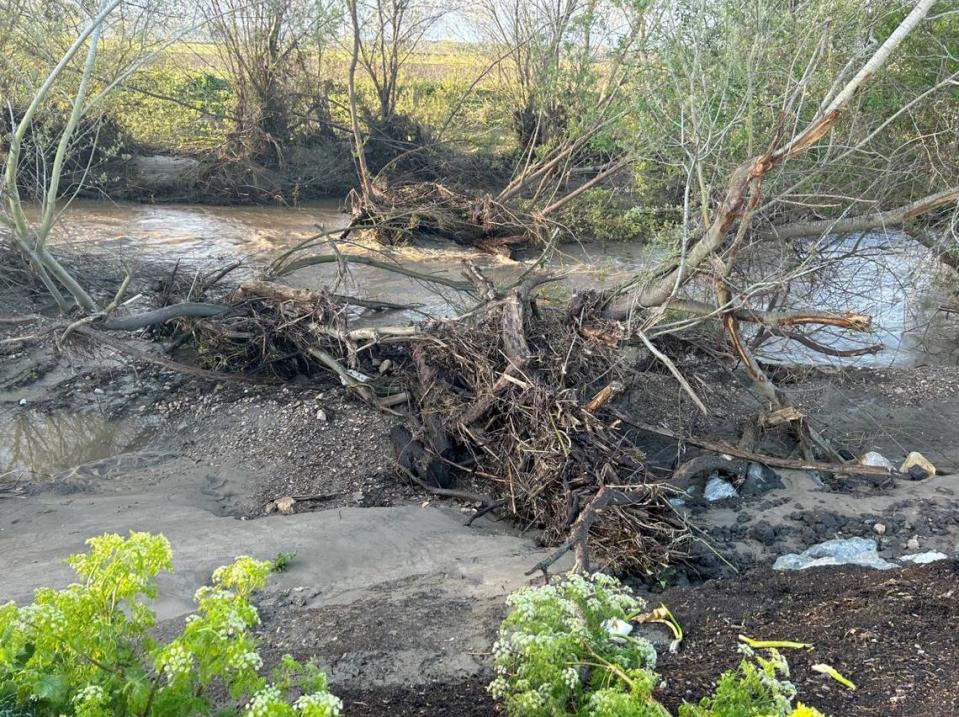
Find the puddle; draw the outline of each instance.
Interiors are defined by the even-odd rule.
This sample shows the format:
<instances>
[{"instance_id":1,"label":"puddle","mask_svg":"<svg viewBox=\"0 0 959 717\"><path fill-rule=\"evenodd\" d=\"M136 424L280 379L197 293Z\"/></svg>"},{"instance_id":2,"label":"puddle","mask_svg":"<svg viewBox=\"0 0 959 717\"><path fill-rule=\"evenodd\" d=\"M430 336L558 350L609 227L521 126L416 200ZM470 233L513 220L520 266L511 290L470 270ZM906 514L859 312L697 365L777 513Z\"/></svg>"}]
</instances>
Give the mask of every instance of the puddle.
<instances>
[{"instance_id":1,"label":"puddle","mask_svg":"<svg viewBox=\"0 0 959 717\"><path fill-rule=\"evenodd\" d=\"M144 422L133 419L109 419L98 413L83 413L61 412L48 414L37 411L23 411L7 417L0 426L0 477L54 477L81 467L95 466L112 460L122 455L140 452L149 447L158 435L157 429ZM88 473L102 472L88 469Z\"/></svg>"}]
</instances>

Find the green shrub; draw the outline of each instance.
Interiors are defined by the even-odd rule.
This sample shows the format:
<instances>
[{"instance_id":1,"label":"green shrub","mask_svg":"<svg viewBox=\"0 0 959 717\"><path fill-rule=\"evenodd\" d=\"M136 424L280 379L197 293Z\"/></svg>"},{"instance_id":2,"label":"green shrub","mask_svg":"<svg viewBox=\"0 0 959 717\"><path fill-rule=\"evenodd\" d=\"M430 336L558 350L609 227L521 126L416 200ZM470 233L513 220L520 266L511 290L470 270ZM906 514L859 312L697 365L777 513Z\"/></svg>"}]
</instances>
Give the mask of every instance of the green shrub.
<instances>
[{"instance_id":1,"label":"green shrub","mask_svg":"<svg viewBox=\"0 0 959 717\"><path fill-rule=\"evenodd\" d=\"M568 205L557 219L575 240L583 241L660 243L667 237L672 237L678 216L677 208L668 206L645 207L637 204L645 198L635 193L623 193L600 187L595 187L585 191Z\"/></svg>"},{"instance_id":2,"label":"green shrub","mask_svg":"<svg viewBox=\"0 0 959 717\"><path fill-rule=\"evenodd\" d=\"M759 656L746 646L740 646L749 659L743 660L737 671L728 671L719 678L714 693L704 699L697 705L683 705L679 711L680 717L734 717L795 715L791 704L796 695L796 688L784 678L789 678L788 664L783 656L773 650L769 659Z\"/></svg>"},{"instance_id":3,"label":"green shrub","mask_svg":"<svg viewBox=\"0 0 959 717\"><path fill-rule=\"evenodd\" d=\"M496 677L490 686L490 694L505 701L508 714L523 717L550 717L556 715L576 715L658 717L668 713L649 698L655 682L656 651L648 641L616 633L630 618L644 611L645 603L611 577L599 574L589 578L574 574L551 586L521 589L509 597L512 609L501 627L499 639L493 647Z\"/></svg>"},{"instance_id":4,"label":"green shrub","mask_svg":"<svg viewBox=\"0 0 959 717\"><path fill-rule=\"evenodd\" d=\"M647 640L632 636L631 622L645 613L646 604L615 579L601 573L592 576L572 575L550 586L520 589L509 597L510 612L501 626L499 638L493 648L496 676L489 687L490 694L504 702L509 717L669 717L670 713L652 696L660 677L655 673L656 651ZM791 706L797 690L788 681L787 661L774 651L766 659L745 648L747 656L736 671L727 672L719 679L715 692L697 705L682 705L679 717L824 717L818 712L802 705Z\"/></svg>"},{"instance_id":5,"label":"green shrub","mask_svg":"<svg viewBox=\"0 0 959 717\"><path fill-rule=\"evenodd\" d=\"M264 585L272 564L244 556L214 572L211 586L201 587L195 594L196 612L188 617L180 634L163 643L151 634L157 618L149 602L158 598L157 575L172 570L172 550L163 536L132 532L127 539L113 533L88 540L90 551L68 560L81 580L63 590L39 588L32 604L19 608L12 602L0 607L0 706L7 701L35 716L73 715L77 717L178 716L210 714L214 708L213 690L224 687L236 706L219 709L217 714L250 717L337 717L341 702L327 691L325 676L312 664L303 665L285 656L269 682L259 674L262 663L251 629L260 622L256 608L248 601L252 592Z\"/></svg>"}]
</instances>

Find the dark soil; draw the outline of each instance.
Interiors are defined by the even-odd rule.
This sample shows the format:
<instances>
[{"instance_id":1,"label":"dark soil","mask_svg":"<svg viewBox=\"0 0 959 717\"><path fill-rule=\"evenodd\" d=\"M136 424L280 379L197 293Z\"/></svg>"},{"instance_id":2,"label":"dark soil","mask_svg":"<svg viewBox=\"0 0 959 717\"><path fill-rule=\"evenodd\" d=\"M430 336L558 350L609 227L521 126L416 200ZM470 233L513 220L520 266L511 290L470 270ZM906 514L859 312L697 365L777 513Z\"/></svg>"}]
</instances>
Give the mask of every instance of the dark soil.
<instances>
[{"instance_id":1,"label":"dark soil","mask_svg":"<svg viewBox=\"0 0 959 717\"><path fill-rule=\"evenodd\" d=\"M707 691L716 676L738 662L737 635L744 634L755 639L778 639L813 643L814 651L788 651L792 680L804 702L834 716L879 715L886 717L959 714L959 639L959 562L943 561L928 565L886 572L854 568L824 568L786 573L758 569L735 580L709 582L693 588L670 588L661 597L683 625L687 636L679 655L662 654L659 666L668 683L660 698L672 708L683 699L696 699ZM827 663L858 685L854 692L809 668L816 663Z\"/></svg>"},{"instance_id":2,"label":"dark soil","mask_svg":"<svg viewBox=\"0 0 959 717\"><path fill-rule=\"evenodd\" d=\"M344 713L353 717L484 717L498 713L486 691L485 681L468 680L463 682L444 684L432 684L424 686L375 688L370 690L339 690L338 694L344 702Z\"/></svg>"},{"instance_id":3,"label":"dark soil","mask_svg":"<svg viewBox=\"0 0 959 717\"><path fill-rule=\"evenodd\" d=\"M959 714L959 578L959 562L946 561L888 572L852 568L822 568L784 574L761 568L736 579L712 581L698 586L672 588L649 600L668 604L687 634L679 654L660 653L659 671L665 681L656 696L673 711L684 700L695 701L710 691L718 675L740 663L737 636L743 634L756 639L782 639L813 643L813 651L786 650L799 699L833 717L905 717ZM339 688L348 714L356 716L496 716L497 708L485 692L486 679L479 677L459 683L368 689ZM809 668L816 663L829 664L858 685L854 692Z\"/></svg>"}]
</instances>

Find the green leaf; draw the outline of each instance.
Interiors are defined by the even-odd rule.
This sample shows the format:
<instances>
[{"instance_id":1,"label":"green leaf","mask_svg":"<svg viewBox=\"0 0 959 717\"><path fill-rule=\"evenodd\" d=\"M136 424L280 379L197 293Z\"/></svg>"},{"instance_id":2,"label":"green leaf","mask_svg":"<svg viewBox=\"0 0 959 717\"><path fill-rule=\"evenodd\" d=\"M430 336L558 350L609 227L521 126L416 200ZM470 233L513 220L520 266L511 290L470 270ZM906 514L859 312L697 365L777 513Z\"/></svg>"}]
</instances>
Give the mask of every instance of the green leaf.
<instances>
[{"instance_id":1,"label":"green leaf","mask_svg":"<svg viewBox=\"0 0 959 717\"><path fill-rule=\"evenodd\" d=\"M50 703L52 705L60 705L67 701L68 685L66 678L60 674L55 673L42 676L35 684L33 689L34 697L38 700Z\"/></svg>"}]
</instances>

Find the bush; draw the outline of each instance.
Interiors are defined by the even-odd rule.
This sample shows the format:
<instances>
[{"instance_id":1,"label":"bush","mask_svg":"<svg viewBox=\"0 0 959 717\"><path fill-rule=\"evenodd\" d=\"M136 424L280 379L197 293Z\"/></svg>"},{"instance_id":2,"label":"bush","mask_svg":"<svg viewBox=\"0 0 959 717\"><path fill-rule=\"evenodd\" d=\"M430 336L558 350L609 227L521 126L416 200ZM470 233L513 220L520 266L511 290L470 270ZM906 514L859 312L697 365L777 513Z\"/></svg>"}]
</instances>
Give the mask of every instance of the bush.
<instances>
[{"instance_id":1,"label":"bush","mask_svg":"<svg viewBox=\"0 0 959 717\"><path fill-rule=\"evenodd\" d=\"M12 602L0 607L0 705L10 704L36 716L73 715L77 717L176 716L210 714L214 707L213 691L224 687L236 706L218 709L217 714L250 717L337 717L341 702L327 691L325 676L312 664L302 665L286 655L269 682L259 674L262 663L251 629L260 622L256 608L248 601L252 592L264 585L272 564L244 556L214 572L211 584L195 592L196 612L188 617L181 633L164 643L150 635L157 618L149 603L158 597L157 575L172 570L172 550L163 536L132 532L127 539L113 533L88 540L89 553L72 556L69 561L81 581L63 590L38 588L32 605L19 608Z\"/></svg>"},{"instance_id":2,"label":"bush","mask_svg":"<svg viewBox=\"0 0 959 717\"><path fill-rule=\"evenodd\" d=\"M645 603L612 578L598 574L590 579L575 574L554 585L522 589L511 595L508 601L512 609L501 627L499 639L493 649L497 676L490 686L491 695L504 700L508 714L523 717L550 717L556 715L660 716L669 714L649 697L655 684L656 651L648 641L618 634L631 618L645 610Z\"/></svg>"},{"instance_id":3,"label":"bush","mask_svg":"<svg viewBox=\"0 0 959 717\"><path fill-rule=\"evenodd\" d=\"M601 573L591 576L573 575L549 586L522 589L509 596L510 613L501 625L499 638L493 648L496 676L488 690L505 704L507 714L513 717L669 717L670 713L652 696L659 679L655 671L656 651L647 640L631 636L631 622L645 613L646 604L615 579ZM679 717L823 717L819 712L802 705L792 708L796 688L782 678L788 677L787 661L774 651L766 659L745 648L747 656L737 671L726 672L719 680L714 694L697 705L682 705Z\"/></svg>"},{"instance_id":4,"label":"bush","mask_svg":"<svg viewBox=\"0 0 959 717\"><path fill-rule=\"evenodd\" d=\"M558 220L573 239L584 242L599 241L610 243L625 242L657 243L675 234L675 226L682 208L667 206L640 206L648 197L636 192L622 192L600 187L595 187L585 191L568 205L561 213Z\"/></svg>"}]
</instances>

